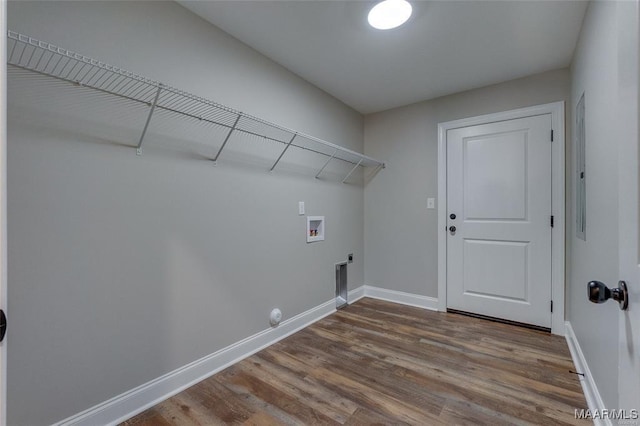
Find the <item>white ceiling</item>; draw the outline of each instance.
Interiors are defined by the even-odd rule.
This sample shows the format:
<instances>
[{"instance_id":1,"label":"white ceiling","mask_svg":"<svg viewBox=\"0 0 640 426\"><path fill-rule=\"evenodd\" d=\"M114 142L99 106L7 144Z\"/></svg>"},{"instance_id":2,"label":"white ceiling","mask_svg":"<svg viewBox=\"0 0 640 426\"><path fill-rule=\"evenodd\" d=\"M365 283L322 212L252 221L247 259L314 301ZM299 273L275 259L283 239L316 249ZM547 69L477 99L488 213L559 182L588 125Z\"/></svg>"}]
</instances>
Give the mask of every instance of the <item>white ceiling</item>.
<instances>
[{"instance_id":1,"label":"white ceiling","mask_svg":"<svg viewBox=\"0 0 640 426\"><path fill-rule=\"evenodd\" d=\"M408 23L397 29L382 31L370 28L365 17L375 1L196 1L178 0L181 4L228 33L362 113L370 113L563 67L570 64L587 4L583 1L412 1L414 12Z\"/></svg>"}]
</instances>

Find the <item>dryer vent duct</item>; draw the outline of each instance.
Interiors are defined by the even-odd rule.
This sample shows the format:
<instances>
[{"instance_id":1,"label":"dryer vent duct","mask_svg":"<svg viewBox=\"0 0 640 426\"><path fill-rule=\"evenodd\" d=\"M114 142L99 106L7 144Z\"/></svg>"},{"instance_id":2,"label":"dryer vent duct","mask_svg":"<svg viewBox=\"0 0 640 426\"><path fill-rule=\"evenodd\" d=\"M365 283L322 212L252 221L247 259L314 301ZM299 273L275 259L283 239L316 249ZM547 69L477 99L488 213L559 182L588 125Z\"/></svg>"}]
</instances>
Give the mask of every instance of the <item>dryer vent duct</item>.
<instances>
[{"instance_id":1,"label":"dryer vent duct","mask_svg":"<svg viewBox=\"0 0 640 426\"><path fill-rule=\"evenodd\" d=\"M347 264L345 261L344 263L336 264L336 308L339 309L343 308L347 306Z\"/></svg>"}]
</instances>

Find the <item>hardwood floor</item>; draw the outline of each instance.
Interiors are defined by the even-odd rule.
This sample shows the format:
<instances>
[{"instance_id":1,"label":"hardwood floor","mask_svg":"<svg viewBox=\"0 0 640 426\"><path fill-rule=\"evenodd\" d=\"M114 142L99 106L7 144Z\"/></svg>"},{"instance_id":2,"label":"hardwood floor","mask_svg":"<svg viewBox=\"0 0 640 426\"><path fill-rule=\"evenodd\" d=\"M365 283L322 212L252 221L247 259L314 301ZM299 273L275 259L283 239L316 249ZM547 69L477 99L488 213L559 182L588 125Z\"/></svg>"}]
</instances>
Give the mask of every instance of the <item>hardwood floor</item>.
<instances>
[{"instance_id":1,"label":"hardwood floor","mask_svg":"<svg viewBox=\"0 0 640 426\"><path fill-rule=\"evenodd\" d=\"M336 424L357 425L405 423L423 425L448 424L490 425L511 424L590 424L589 420L575 420L573 410L587 408L578 378L568 370L575 370L564 338L546 333L454 314L441 313L365 298L188 389L123 423L127 426L240 424L253 425L278 424Z\"/></svg>"}]
</instances>

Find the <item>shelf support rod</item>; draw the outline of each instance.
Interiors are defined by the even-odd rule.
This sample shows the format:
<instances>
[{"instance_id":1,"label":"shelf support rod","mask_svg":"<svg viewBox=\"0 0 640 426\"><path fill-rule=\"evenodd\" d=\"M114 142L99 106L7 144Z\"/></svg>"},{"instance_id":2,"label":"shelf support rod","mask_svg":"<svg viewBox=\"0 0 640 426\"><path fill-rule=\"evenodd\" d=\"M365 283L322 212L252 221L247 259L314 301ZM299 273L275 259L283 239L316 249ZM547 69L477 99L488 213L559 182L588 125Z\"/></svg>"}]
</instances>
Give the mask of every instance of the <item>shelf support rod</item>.
<instances>
[{"instance_id":1,"label":"shelf support rod","mask_svg":"<svg viewBox=\"0 0 640 426\"><path fill-rule=\"evenodd\" d=\"M384 163L380 163L370 174L366 179L368 180L373 178L379 171L385 168L385 164Z\"/></svg>"},{"instance_id":2,"label":"shelf support rod","mask_svg":"<svg viewBox=\"0 0 640 426\"><path fill-rule=\"evenodd\" d=\"M346 183L347 180L355 170L359 167L363 160L364 159L360 159L359 161L351 170L342 181L342 183Z\"/></svg>"},{"instance_id":3,"label":"shelf support rod","mask_svg":"<svg viewBox=\"0 0 640 426\"><path fill-rule=\"evenodd\" d=\"M159 84L153 101L145 124L139 141L137 147L136 152L137 156L142 154L142 144L153 114L159 97L161 91L164 85Z\"/></svg>"},{"instance_id":4,"label":"shelf support rod","mask_svg":"<svg viewBox=\"0 0 640 426\"><path fill-rule=\"evenodd\" d=\"M283 156L297 136L297 133L295 133L291 139L287 144L269 171L273 171Z\"/></svg>"},{"instance_id":5,"label":"shelf support rod","mask_svg":"<svg viewBox=\"0 0 640 426\"><path fill-rule=\"evenodd\" d=\"M239 121L242 116L242 114L238 114L238 116L235 121L233 125L229 130L222 144L213 160L213 161L215 165L221 153L225 147L231 136L233 132L236 128Z\"/></svg>"},{"instance_id":6,"label":"shelf support rod","mask_svg":"<svg viewBox=\"0 0 640 426\"><path fill-rule=\"evenodd\" d=\"M318 172L315 177L317 179L330 162L335 156L337 154L338 150L336 149L330 157Z\"/></svg>"}]
</instances>

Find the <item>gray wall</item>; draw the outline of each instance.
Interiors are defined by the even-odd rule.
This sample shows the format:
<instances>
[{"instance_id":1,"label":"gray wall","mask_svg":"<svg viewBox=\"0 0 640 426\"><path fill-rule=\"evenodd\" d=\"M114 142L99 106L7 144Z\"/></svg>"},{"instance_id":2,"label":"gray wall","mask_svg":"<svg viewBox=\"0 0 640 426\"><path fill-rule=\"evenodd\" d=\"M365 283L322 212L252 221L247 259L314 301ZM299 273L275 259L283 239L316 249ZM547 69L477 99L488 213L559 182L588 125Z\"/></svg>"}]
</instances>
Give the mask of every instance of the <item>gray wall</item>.
<instances>
[{"instance_id":1,"label":"gray wall","mask_svg":"<svg viewBox=\"0 0 640 426\"><path fill-rule=\"evenodd\" d=\"M437 209L427 210L427 197L437 198L437 124L442 122L563 100L568 102L570 86L569 71L564 69L549 72L390 110L365 116L365 154L385 159L387 168L365 187L365 284L438 298L437 271Z\"/></svg>"},{"instance_id":2,"label":"gray wall","mask_svg":"<svg viewBox=\"0 0 640 426\"><path fill-rule=\"evenodd\" d=\"M567 318L571 323L606 407L617 407L618 376L604 365L616 365L618 358L618 334L617 329L619 309L617 304L594 305L586 299L586 283L591 280L600 280L613 287L618 282L618 151L615 144L616 126L616 108L618 104L618 55L616 9L616 2L592 2L586 14L571 70L572 80L571 101L570 106L574 110L583 92L585 95L586 177L586 241L575 238L575 213L568 222L569 228L568 243L571 247L571 273L567 291L570 312ZM572 167L567 176L573 188L575 181L576 159L572 141L570 160ZM571 198L574 206L575 196Z\"/></svg>"},{"instance_id":3,"label":"gray wall","mask_svg":"<svg viewBox=\"0 0 640 426\"><path fill-rule=\"evenodd\" d=\"M9 77L8 222L10 333L8 343L8 420L11 425L36 425L56 422L269 327L268 314L273 307L281 307L285 320L334 297L334 264L354 252L355 263L349 266L350 288L363 285L363 186L343 185L333 179L313 180L319 158L288 153L281 168L270 174L265 171L283 146L265 148L264 140L234 140L216 167L208 160L219 144L211 134L163 116L153 121L143 157L136 157L134 148L147 112L76 88L69 88L13 71ZM9 4L9 28L128 69L280 124L362 151L363 119L356 112L172 2L14 2ZM305 244L305 218L297 214L297 201L305 201L308 215L327 215L326 242ZM337 164L327 177L345 168Z\"/></svg>"}]
</instances>

